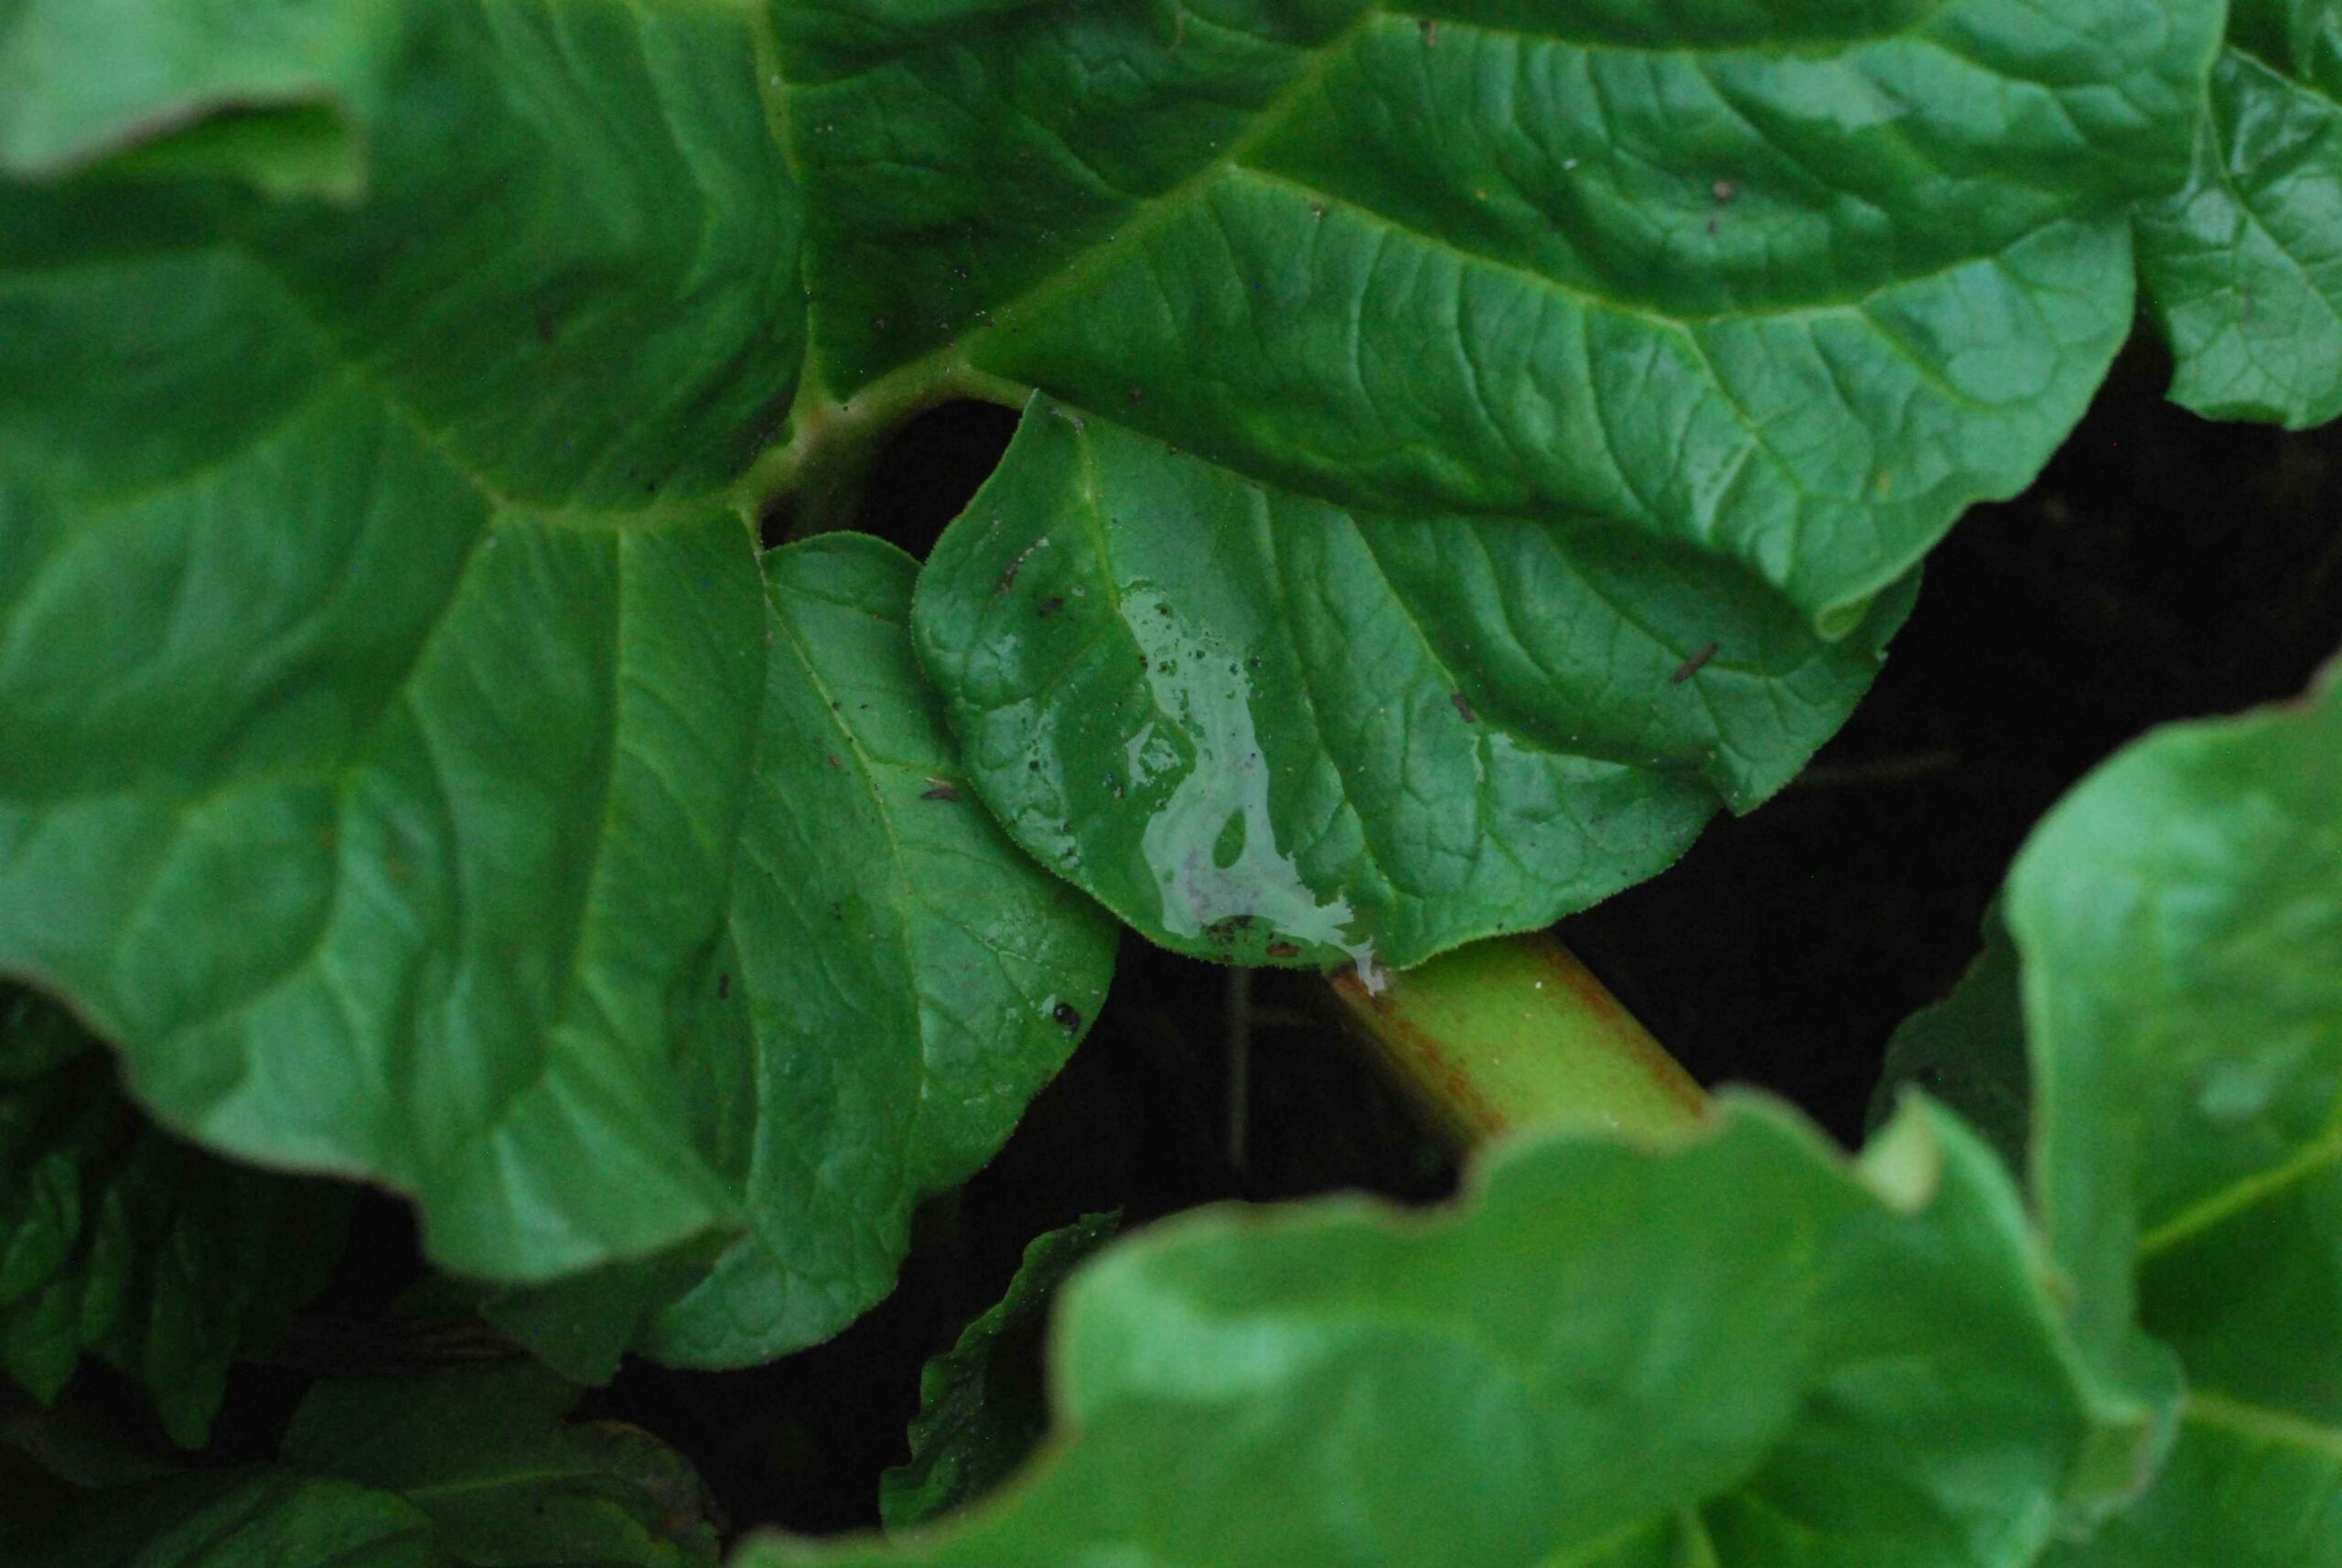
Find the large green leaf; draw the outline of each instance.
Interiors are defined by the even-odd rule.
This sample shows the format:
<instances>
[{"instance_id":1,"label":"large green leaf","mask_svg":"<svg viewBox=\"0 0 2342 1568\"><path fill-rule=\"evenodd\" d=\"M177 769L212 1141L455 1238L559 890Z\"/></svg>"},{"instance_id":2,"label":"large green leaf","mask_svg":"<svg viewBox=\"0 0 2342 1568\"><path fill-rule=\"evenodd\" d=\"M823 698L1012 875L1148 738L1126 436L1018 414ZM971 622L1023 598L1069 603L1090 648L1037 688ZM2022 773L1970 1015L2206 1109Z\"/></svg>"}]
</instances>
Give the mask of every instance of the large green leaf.
<instances>
[{"instance_id":1,"label":"large green leaf","mask_svg":"<svg viewBox=\"0 0 2342 1568\"><path fill-rule=\"evenodd\" d=\"M1159 940L1194 951L1314 963L1342 949L1404 965L1478 934L1537 926L1667 865L1720 801L1746 811L1780 785L1846 714L1903 608L1913 566L1969 502L2022 488L2079 415L2133 318L2128 206L2180 183L2220 15L2210 0L1980 0L1549 6L1474 0L1402 15L1361 3L999 6L836 0L777 8L811 233L811 387L881 403L923 378L973 376L1047 392L1006 470L958 522L927 575L919 631L986 800L1027 848Z\"/></svg>"},{"instance_id":2,"label":"large green leaf","mask_svg":"<svg viewBox=\"0 0 2342 1568\"><path fill-rule=\"evenodd\" d=\"M1101 1253L1066 1287L1054 1349L1059 1434L1030 1475L962 1520L876 1543L763 1542L747 1563L1135 1563L1451 1565L1803 1564L1893 1568L2028 1563L2068 1507L2128 1470L2149 1412L2079 1370L2014 1187L1992 1154L1945 1114L1916 1101L1851 1171L1802 1122L1758 1100L1727 1098L1714 1126L1660 1150L1573 1133L1503 1147L1462 1212L1425 1222L1352 1200L1318 1203L1265 1218L1226 1210L1173 1223Z\"/></svg>"},{"instance_id":3,"label":"large green leaf","mask_svg":"<svg viewBox=\"0 0 2342 1568\"><path fill-rule=\"evenodd\" d=\"M213 185L119 181L0 193L0 962L66 995L127 1054L138 1094L169 1122L249 1157L378 1176L419 1196L437 1255L477 1273L542 1274L664 1244L736 1216L724 1185L693 1148L692 1094L668 1015L701 986L721 921L761 673L762 610L742 525L714 494L786 401L799 333L788 309L795 199L766 135L740 23L711 9L417 1L406 48L383 67L369 198L354 211L261 201ZM693 139L658 128L662 100L696 100Z\"/></svg>"},{"instance_id":4,"label":"large green leaf","mask_svg":"<svg viewBox=\"0 0 2342 1568\"><path fill-rule=\"evenodd\" d=\"M2342 682L2330 681L2304 702L2227 722L2171 728L2135 745L2078 788L2036 831L2012 874L2006 909L2020 952L2033 1074L2034 1160L2041 1218L2095 1333L2112 1336L2135 1319L2177 1351L2190 1383L2176 1453L2146 1499L2069 1560L2090 1564L2264 1564L2306 1568L2342 1563Z\"/></svg>"},{"instance_id":5,"label":"large green leaf","mask_svg":"<svg viewBox=\"0 0 2342 1568\"><path fill-rule=\"evenodd\" d=\"M2209 417L2267 420L2297 429L2342 414L2342 20L2329 0L2233 0L2229 41L2212 72L2209 112L2200 134L2192 177L2182 191L2141 209L2138 226L2141 266L2147 299L2177 360L2173 397Z\"/></svg>"},{"instance_id":6,"label":"large green leaf","mask_svg":"<svg viewBox=\"0 0 2342 1568\"><path fill-rule=\"evenodd\" d=\"M211 1157L156 1130L121 1096L108 1056L57 1010L11 988L0 988L0 1369L44 1402L56 1398L84 1354L94 1354L145 1387L173 1439L193 1447L204 1442L238 1352L264 1347L327 1280L339 1255L351 1196L347 1189L251 1171Z\"/></svg>"},{"instance_id":7,"label":"large green leaf","mask_svg":"<svg viewBox=\"0 0 2342 1568\"><path fill-rule=\"evenodd\" d=\"M639 1334L683 1359L748 1359L826 1334L886 1289L911 1202L982 1162L1096 1009L1112 944L1101 916L1019 857L968 799L904 633L908 564L852 545L792 552L764 583L737 478L786 418L804 344L798 197L770 122L753 18L689 0L397 0L386 43L338 53L254 20L183 106L271 102L277 83L327 62L365 148L365 187L349 205L276 199L151 141L67 182L0 184L0 966L65 998L124 1051L134 1092L167 1123L249 1159L368 1176L415 1196L434 1257L459 1273L530 1283L613 1270L577 1337L614 1350ZM75 24L29 77L23 123L83 114L129 56L167 45ZM214 6L165 6L179 37Z\"/></svg>"}]
</instances>

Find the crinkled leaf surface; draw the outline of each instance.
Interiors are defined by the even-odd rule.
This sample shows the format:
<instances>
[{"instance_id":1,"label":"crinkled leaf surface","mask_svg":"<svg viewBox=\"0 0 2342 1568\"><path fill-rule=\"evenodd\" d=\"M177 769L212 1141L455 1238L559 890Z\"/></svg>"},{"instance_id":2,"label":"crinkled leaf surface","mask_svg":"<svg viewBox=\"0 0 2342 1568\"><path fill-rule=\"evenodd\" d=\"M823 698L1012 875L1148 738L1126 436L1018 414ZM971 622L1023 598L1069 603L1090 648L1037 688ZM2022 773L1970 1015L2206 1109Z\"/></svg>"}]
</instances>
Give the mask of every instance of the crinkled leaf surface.
<instances>
[{"instance_id":1,"label":"crinkled leaf surface","mask_svg":"<svg viewBox=\"0 0 2342 1568\"><path fill-rule=\"evenodd\" d=\"M1315 962L1345 947L1405 964L1477 935L1540 925L1669 863L1720 800L1746 810L1790 776L1863 690L1916 563L1969 502L2025 485L2081 411L2132 319L2128 204L2179 184L2221 8L2198 0L1543 6L1468 0L1407 14L1362 4L981 7L848 2L778 11L809 212L813 383L836 396L958 369L1043 389L1076 432L1033 431L938 553L922 592L919 633L987 800L1026 846L1158 940L1193 951ZM1209 928L1248 915L1254 925L1220 943Z\"/></svg>"},{"instance_id":2,"label":"crinkled leaf surface","mask_svg":"<svg viewBox=\"0 0 2342 1568\"><path fill-rule=\"evenodd\" d=\"M138 1093L167 1120L251 1157L377 1176L420 1197L438 1256L472 1273L542 1274L661 1244L734 1218L736 1207L693 1143L692 1100L669 1014L699 985L721 918L761 674L761 599L738 519L714 494L786 402L798 331L787 308L795 199L766 134L741 24L714 9L417 1L403 49L383 64L369 197L353 211L260 200L209 182L110 182L0 191L0 961L65 994L127 1053ZM688 93L699 107L693 139L660 128L659 103ZM512 215L534 210L529 244L513 243Z\"/></svg>"},{"instance_id":3,"label":"crinkled leaf surface","mask_svg":"<svg viewBox=\"0 0 2342 1568\"><path fill-rule=\"evenodd\" d=\"M2342 16L2328 0L2233 0L2229 42L2211 74L2210 111L2202 126L2190 180L2179 193L2142 208L2138 223L2140 265L2147 299L2177 360L2173 396L2186 406L2213 417L2262 420L2301 429L2342 414Z\"/></svg>"},{"instance_id":4,"label":"crinkled leaf surface","mask_svg":"<svg viewBox=\"0 0 2342 1568\"><path fill-rule=\"evenodd\" d=\"M910 1461L881 1476L880 1509L889 1530L906 1529L983 1497L1023 1463L1044 1436L1047 1417L1042 1374L1042 1337L1058 1291L1072 1270L1114 1234L1121 1217L1119 1211L1090 1215L1032 1241L1004 1297L972 1321L951 1349L929 1363L921 1377L920 1409L909 1430Z\"/></svg>"},{"instance_id":5,"label":"crinkled leaf surface","mask_svg":"<svg viewBox=\"0 0 2342 1568\"><path fill-rule=\"evenodd\" d=\"M1993 1155L1946 1114L1916 1101L1852 1171L1803 1123L1761 1101L1726 1097L1714 1126L1662 1150L1569 1133L1502 1147L1463 1210L1426 1221L1343 1200L1263 1216L1227 1210L1176 1222L1107 1250L1071 1280L1060 1304L1054 1361L1059 1434L1028 1476L961 1520L873 1543L762 1543L747 1563L1136 1563L1456 1565L1840 1563L1871 1568L2025 1563L2041 1546L2090 1455L2136 1444L2145 1412L2081 1373L2052 1305L2018 1197Z\"/></svg>"},{"instance_id":6,"label":"crinkled leaf surface","mask_svg":"<svg viewBox=\"0 0 2342 1568\"><path fill-rule=\"evenodd\" d=\"M1788 606L1708 556L1612 532L1367 511L1257 482L1115 425L1046 403L1031 410L1000 468L935 551L919 593L920 649L948 695L972 778L1022 843L1159 942L1214 958L1311 963L1349 957L1406 966L1487 931L1538 924L1664 869L1690 843L1724 793L1750 805L1780 786L1864 691L1910 595L1896 588L1842 642L1818 640ZM1675 680L1702 645L1732 647Z\"/></svg>"},{"instance_id":7,"label":"crinkled leaf surface","mask_svg":"<svg viewBox=\"0 0 2342 1568\"><path fill-rule=\"evenodd\" d=\"M476 1568L524 1568L542 1563L629 1564L646 1568L712 1568L718 1556L711 1501L691 1465L649 1434L628 1425L564 1421L579 1394L577 1388L533 1365L513 1364L415 1378L338 1380L320 1384L304 1401L285 1440L285 1465L396 1494L430 1519L440 1549Z\"/></svg>"},{"instance_id":8,"label":"crinkled leaf surface","mask_svg":"<svg viewBox=\"0 0 2342 1568\"><path fill-rule=\"evenodd\" d=\"M911 652L908 623L915 563L867 536L837 534L767 554L772 630L754 789L775 808L753 811L743 825L725 961L757 978L734 1015L756 1067L745 1196L749 1230L696 1284L655 1306L640 1342L661 1359L704 1365L742 1364L826 1337L890 1288L916 1197L966 1177L990 1156L1095 1015L1110 975L1116 932L1091 903L1015 852L964 786L952 744Z\"/></svg>"},{"instance_id":9,"label":"crinkled leaf surface","mask_svg":"<svg viewBox=\"0 0 2342 1568\"><path fill-rule=\"evenodd\" d=\"M84 1354L93 1354L145 1386L172 1438L191 1447L204 1442L238 1352L266 1346L329 1275L340 1252L351 1197L348 1189L250 1170L209 1155L157 1130L121 1096L109 1056L60 1013L14 989L0 989L0 1369L44 1402L58 1395Z\"/></svg>"},{"instance_id":10,"label":"crinkled leaf surface","mask_svg":"<svg viewBox=\"0 0 2342 1568\"><path fill-rule=\"evenodd\" d=\"M2177 726L2141 741L2080 785L2037 829L2013 873L2005 908L2019 949L2033 1071L2034 1161L2043 1223L2098 1335L2122 1333L2132 1316L2179 1353L2189 1384L2176 1450L2145 1499L2063 1561L2092 1565L2245 1564L2312 1568L2342 1563L2342 684L2330 680L2308 700L2222 723Z\"/></svg>"},{"instance_id":11,"label":"crinkled leaf surface","mask_svg":"<svg viewBox=\"0 0 2342 1568\"><path fill-rule=\"evenodd\" d=\"M903 633L908 566L849 547L790 557L768 592L735 484L787 415L804 343L798 197L770 124L752 17L683 1L402 0L341 104L365 136L367 184L354 205L272 199L145 143L74 182L0 184L0 966L65 997L124 1052L135 1093L168 1123L250 1159L371 1176L415 1196L434 1257L457 1273L527 1283L730 1247L705 1287L666 1307L673 1276L612 1293L618 1344L639 1332L688 1359L748 1359L829 1332L885 1289L909 1203L983 1159L1096 1007L1112 940L1098 914L1024 861L952 786L950 749ZM256 16L194 104L253 97L324 59ZM145 48L76 25L16 114L71 118L86 82Z\"/></svg>"}]
</instances>

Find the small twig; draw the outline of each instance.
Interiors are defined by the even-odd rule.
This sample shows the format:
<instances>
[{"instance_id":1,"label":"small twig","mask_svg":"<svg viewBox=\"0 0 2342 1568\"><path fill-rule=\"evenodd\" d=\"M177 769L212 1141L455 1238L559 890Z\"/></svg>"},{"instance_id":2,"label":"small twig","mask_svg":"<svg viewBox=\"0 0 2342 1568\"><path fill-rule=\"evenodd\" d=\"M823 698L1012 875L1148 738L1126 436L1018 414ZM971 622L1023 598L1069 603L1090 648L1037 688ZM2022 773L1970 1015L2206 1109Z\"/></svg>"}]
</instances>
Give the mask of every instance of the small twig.
<instances>
[{"instance_id":1,"label":"small twig","mask_svg":"<svg viewBox=\"0 0 2342 1568\"><path fill-rule=\"evenodd\" d=\"M1810 766L1789 783L1790 789L1863 788L1917 782L1957 769L1961 758L1954 747L1939 746L1922 750L1885 754L1862 760Z\"/></svg>"},{"instance_id":2,"label":"small twig","mask_svg":"<svg viewBox=\"0 0 2342 1568\"><path fill-rule=\"evenodd\" d=\"M296 1319L274 1350L263 1359L268 1365L317 1375L393 1376L514 1359L527 1354L522 1347L492 1326L472 1318L355 1318L316 1315Z\"/></svg>"},{"instance_id":3,"label":"small twig","mask_svg":"<svg viewBox=\"0 0 2342 1568\"><path fill-rule=\"evenodd\" d=\"M1227 1149L1230 1165L1241 1176L1248 1169L1250 1063L1252 1021L1251 970L1240 966L1229 969L1226 985L1226 1026L1228 1061L1226 1119Z\"/></svg>"}]
</instances>

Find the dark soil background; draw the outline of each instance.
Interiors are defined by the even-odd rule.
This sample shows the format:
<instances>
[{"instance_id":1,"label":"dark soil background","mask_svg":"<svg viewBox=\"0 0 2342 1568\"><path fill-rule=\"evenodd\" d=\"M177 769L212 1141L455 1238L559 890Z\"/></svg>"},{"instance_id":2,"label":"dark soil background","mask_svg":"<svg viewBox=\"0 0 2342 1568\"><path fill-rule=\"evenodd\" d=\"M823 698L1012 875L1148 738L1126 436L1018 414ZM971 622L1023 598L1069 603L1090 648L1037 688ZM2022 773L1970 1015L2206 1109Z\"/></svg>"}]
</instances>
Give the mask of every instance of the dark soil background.
<instances>
[{"instance_id":1,"label":"dark soil background","mask_svg":"<svg viewBox=\"0 0 2342 1568\"><path fill-rule=\"evenodd\" d=\"M2152 350L2126 355L2079 430L2030 492L2012 503L1977 510L1932 557L1918 607L1872 695L1805 776L1750 818L1718 822L1676 869L1562 925L1563 939L1703 1081L1758 1083L1799 1103L1842 1140L1856 1140L1887 1036L1900 1018L1945 992L1976 950L1978 921L2028 828L2073 780L2155 723L2230 711L2297 692L2342 638L2342 428L2309 436L2204 423L2163 401L2169 367ZM901 1459L922 1363L1004 1290L1026 1241L1088 1211L1121 1208L1131 1226L1219 1198L1269 1200L1353 1188L1418 1203L1452 1190L1455 1162L1343 1038L1311 977L1259 973L1240 992L1226 971L1159 952L1126 938L1110 1003L1069 1068L1035 1103L1003 1155L962 1193L929 1205L897 1294L834 1342L753 1372L698 1375L633 1366L586 1408L658 1432L697 1461L737 1527L771 1522L811 1533L875 1524L878 1474ZM1015 423L1012 412L968 404L934 412L905 430L879 465L869 524L920 553L991 468ZM351 1265L321 1312L373 1311L414 1258L403 1209L370 1199ZM301 1385L298 1373L264 1368L241 1376L222 1428L222 1447L264 1455ZM1230 1007L1252 1016L1241 1130L1231 1126Z\"/></svg>"}]
</instances>

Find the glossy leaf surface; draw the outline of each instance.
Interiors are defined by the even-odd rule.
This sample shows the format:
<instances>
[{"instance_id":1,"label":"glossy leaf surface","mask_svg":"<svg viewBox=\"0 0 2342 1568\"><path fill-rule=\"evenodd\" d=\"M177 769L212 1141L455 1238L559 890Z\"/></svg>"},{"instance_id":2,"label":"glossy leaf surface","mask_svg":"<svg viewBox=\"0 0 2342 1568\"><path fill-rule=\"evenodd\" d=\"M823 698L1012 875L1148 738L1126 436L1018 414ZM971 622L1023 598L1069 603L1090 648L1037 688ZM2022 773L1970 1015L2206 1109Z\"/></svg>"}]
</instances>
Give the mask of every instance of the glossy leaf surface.
<instances>
[{"instance_id":1,"label":"glossy leaf surface","mask_svg":"<svg viewBox=\"0 0 2342 1568\"><path fill-rule=\"evenodd\" d=\"M2026 1563L2109 1454L2131 1454L2146 1413L2111 1388L2084 1381L2049 1301L2017 1195L1990 1152L1943 1113L1916 1103L1852 1172L1801 1122L1762 1101L1735 1098L1704 1133L1657 1150L1570 1134L1503 1146L1462 1211L1423 1222L1357 1202L1324 1202L1266 1217L1227 1211L1175 1222L1104 1251L1067 1287L1053 1361L1060 1430L1031 1473L967 1517L881 1544L767 1542L746 1552L747 1564L1210 1563L1228 1565L1377 1564L1862 1564L1864 1568Z\"/></svg>"},{"instance_id":2,"label":"glossy leaf surface","mask_svg":"<svg viewBox=\"0 0 2342 1568\"><path fill-rule=\"evenodd\" d=\"M1582 16L1485 0L1407 15L1333 0L1322 5L984 10L830 4L780 13L811 239L812 383L832 395L964 369L1041 389L1077 431L1031 429L933 561L919 629L988 802L1026 847L1160 942L1256 962L1364 953L1403 965L1478 935L1538 926L1668 865L1720 802L1746 811L1780 785L1845 716L1902 611L1913 566L1969 502L2021 489L2081 412L2132 317L2128 204L2180 182L2218 7L2165 0L1845 5L1595 6Z\"/></svg>"},{"instance_id":3,"label":"glossy leaf surface","mask_svg":"<svg viewBox=\"0 0 2342 1568\"><path fill-rule=\"evenodd\" d=\"M122 1097L109 1057L59 1012L19 992L0 988L0 1370L43 1402L55 1399L85 1355L94 1355L145 1387L172 1439L189 1447L205 1442L232 1361L242 1351L265 1348L327 1280L340 1254L351 1196L347 1189L249 1170L212 1157L158 1131Z\"/></svg>"},{"instance_id":4,"label":"glossy leaf surface","mask_svg":"<svg viewBox=\"0 0 2342 1568\"><path fill-rule=\"evenodd\" d=\"M1896 589L1843 641L1820 641L1778 597L1756 593L1713 558L1594 529L1563 540L1536 526L1349 510L1244 478L1094 417L1038 403L994 476L940 544L921 582L919 625L925 662L947 693L972 778L1019 842L1159 942L1205 956L1247 961L1413 963L1473 937L1586 905L1671 865L1724 796L1750 806L1781 785L1865 689L1910 596Z\"/></svg>"},{"instance_id":5,"label":"glossy leaf surface","mask_svg":"<svg viewBox=\"0 0 2342 1568\"><path fill-rule=\"evenodd\" d=\"M2177 360L2173 397L2211 417L2260 420L2304 429L2342 414L2342 32L2326 0L2234 0L2229 42L2212 71L2210 103L2188 184L2179 193L2143 208L2138 226L2142 274L2150 305Z\"/></svg>"},{"instance_id":6,"label":"glossy leaf surface","mask_svg":"<svg viewBox=\"0 0 2342 1568\"><path fill-rule=\"evenodd\" d=\"M2022 957L2036 1112L2034 1153L2044 1224L2096 1333L2116 1335L2132 1316L2179 1354L2189 1385L2176 1452L2145 1499L2066 1561L2092 1564L2285 1563L2303 1568L2342 1563L2342 685L2330 680L2308 699L2226 722L2171 727L2137 744L2080 785L2038 829L2012 874L2006 909Z\"/></svg>"}]
</instances>

